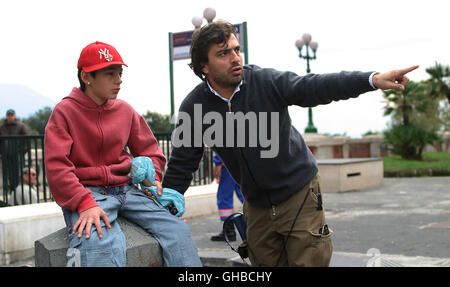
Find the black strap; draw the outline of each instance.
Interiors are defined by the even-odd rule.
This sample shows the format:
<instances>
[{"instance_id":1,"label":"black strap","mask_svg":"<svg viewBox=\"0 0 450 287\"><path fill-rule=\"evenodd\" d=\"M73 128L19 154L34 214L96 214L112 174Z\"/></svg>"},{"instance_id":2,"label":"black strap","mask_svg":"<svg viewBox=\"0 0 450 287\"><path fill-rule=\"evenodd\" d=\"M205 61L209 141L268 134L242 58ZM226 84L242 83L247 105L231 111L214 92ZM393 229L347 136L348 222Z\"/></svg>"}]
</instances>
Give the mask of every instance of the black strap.
<instances>
[{"instance_id":1,"label":"black strap","mask_svg":"<svg viewBox=\"0 0 450 287\"><path fill-rule=\"evenodd\" d=\"M276 264L275 267L278 266L282 256L283 252L283 249L287 254L286 248L287 242L292 232L297 219L299 215L302 210L307 199L309 194L313 189L311 186L307 191L307 192L303 201L299 209L298 210L291 227L289 232L287 236L286 235L286 239L284 242L282 252L281 252Z\"/></svg>"}]
</instances>

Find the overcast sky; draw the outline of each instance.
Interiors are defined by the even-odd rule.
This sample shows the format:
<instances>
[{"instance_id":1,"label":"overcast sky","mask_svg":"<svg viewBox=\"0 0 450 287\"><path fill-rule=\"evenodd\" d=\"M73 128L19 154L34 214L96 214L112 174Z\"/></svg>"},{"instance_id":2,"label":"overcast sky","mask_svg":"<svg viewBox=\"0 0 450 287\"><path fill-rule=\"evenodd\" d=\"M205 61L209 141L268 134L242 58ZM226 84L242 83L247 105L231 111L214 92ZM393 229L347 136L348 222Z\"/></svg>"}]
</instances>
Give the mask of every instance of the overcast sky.
<instances>
[{"instance_id":1,"label":"overcast sky","mask_svg":"<svg viewBox=\"0 0 450 287\"><path fill-rule=\"evenodd\" d=\"M385 71L417 65L421 67L408 76L417 82L429 78L424 69L437 62L450 65L450 23L448 19L450 2L443 0L418 0L400 1L388 0L366 1L358 0L265 1L193 1L180 0L162 1L84 0L50 1L0 0L0 54L2 58L2 68L0 72L0 83L24 85L57 102L68 94L74 86L78 86L76 66L79 55L83 47L94 41L103 41L115 46L129 67L125 68L122 87L119 97L127 101L141 114L148 110L170 114L170 104L168 32L192 30L191 17L202 15L204 8L213 7L217 12L217 18L224 19L234 24L248 21L249 63L261 66L293 71L301 75L306 74L306 60L299 59L295 41L307 32L319 43L317 59L310 64L313 73L338 72L342 70ZM320 133L345 133L356 138L368 130L380 131L385 128L388 118L384 117L381 91L375 91L347 101L342 101L314 108L314 122ZM175 61L175 106L176 110L184 97L199 81L188 67L188 60ZM291 107L290 112L293 124L302 132L307 123L307 108Z\"/></svg>"}]
</instances>

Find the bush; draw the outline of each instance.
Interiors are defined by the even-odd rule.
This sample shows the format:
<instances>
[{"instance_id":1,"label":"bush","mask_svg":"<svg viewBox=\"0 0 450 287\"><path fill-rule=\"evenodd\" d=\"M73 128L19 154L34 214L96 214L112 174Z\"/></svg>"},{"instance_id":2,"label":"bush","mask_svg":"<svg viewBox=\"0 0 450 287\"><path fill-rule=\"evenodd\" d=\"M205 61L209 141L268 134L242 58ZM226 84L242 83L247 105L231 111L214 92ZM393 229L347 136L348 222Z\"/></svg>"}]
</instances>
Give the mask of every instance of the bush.
<instances>
[{"instance_id":1,"label":"bush","mask_svg":"<svg viewBox=\"0 0 450 287\"><path fill-rule=\"evenodd\" d=\"M394 125L389 129L384 132L384 144L392 146L393 153L400 155L404 159L411 159L422 160L422 154L424 147L428 144L434 144L442 140L439 136L435 130L429 129L423 127L417 126L411 124L405 125Z\"/></svg>"}]
</instances>

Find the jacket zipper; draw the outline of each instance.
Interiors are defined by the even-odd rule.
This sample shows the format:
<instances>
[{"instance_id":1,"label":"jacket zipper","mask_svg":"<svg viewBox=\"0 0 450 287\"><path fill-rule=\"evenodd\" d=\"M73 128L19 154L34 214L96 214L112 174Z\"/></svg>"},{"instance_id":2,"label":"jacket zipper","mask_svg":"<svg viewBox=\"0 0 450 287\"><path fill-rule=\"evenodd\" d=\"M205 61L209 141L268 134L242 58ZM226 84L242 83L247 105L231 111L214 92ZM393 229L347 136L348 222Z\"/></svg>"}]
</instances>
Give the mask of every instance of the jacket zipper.
<instances>
[{"instance_id":1,"label":"jacket zipper","mask_svg":"<svg viewBox=\"0 0 450 287\"><path fill-rule=\"evenodd\" d=\"M99 165L101 161L102 152L101 154L101 152L103 144L103 131L101 125L101 117L102 113L100 110L98 113L98 118L97 125L99 130L101 142L99 146L98 159L97 165Z\"/></svg>"}]
</instances>

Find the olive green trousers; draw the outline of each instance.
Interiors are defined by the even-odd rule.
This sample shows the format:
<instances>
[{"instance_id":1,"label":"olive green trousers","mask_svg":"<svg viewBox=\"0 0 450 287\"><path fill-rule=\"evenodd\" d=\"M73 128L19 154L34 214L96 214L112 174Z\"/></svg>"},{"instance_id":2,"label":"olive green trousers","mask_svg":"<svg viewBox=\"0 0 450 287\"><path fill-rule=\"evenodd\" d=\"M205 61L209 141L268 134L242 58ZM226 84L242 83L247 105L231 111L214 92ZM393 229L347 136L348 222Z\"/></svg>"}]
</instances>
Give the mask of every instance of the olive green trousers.
<instances>
[{"instance_id":1,"label":"olive green trousers","mask_svg":"<svg viewBox=\"0 0 450 287\"><path fill-rule=\"evenodd\" d=\"M318 174L314 179L301 190L293 195L285 201L278 205L267 208L259 207L244 201L244 213L247 219L247 239L249 259L253 266L287 266L324 267L329 266L332 253L331 231L326 223L320 188L320 180Z\"/></svg>"}]
</instances>

